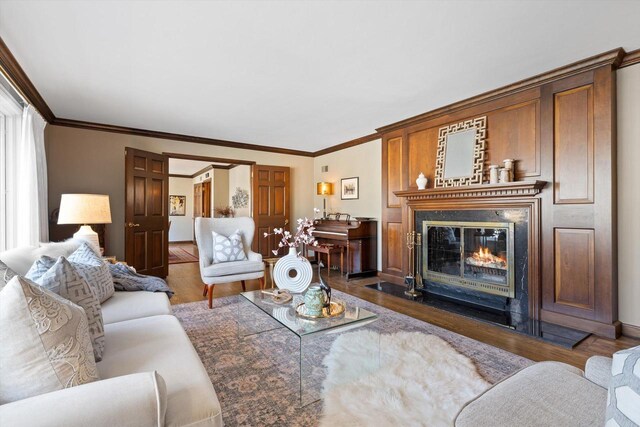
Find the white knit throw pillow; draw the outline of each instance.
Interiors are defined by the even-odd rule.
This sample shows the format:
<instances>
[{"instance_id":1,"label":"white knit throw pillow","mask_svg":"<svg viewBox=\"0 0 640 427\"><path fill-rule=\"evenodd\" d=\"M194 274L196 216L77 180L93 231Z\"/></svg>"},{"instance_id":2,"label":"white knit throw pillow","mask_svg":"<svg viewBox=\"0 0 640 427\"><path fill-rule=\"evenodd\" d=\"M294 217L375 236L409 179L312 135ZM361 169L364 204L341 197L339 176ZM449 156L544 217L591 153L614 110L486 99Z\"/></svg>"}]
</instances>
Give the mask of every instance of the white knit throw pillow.
<instances>
[{"instance_id":1,"label":"white knit throw pillow","mask_svg":"<svg viewBox=\"0 0 640 427\"><path fill-rule=\"evenodd\" d=\"M236 230L234 233L227 237L212 231L213 241L213 263L221 263L233 261L242 261L247 259L244 249L240 230Z\"/></svg>"}]
</instances>

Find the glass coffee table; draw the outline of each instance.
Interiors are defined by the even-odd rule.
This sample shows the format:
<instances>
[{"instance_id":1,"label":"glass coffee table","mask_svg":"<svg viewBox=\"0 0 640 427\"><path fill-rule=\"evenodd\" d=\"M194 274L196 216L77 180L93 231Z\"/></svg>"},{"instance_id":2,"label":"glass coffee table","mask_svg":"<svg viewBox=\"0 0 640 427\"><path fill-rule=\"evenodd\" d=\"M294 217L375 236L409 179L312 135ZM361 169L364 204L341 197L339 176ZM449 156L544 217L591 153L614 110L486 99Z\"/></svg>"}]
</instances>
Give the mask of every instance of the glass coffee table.
<instances>
[{"instance_id":1,"label":"glass coffee table","mask_svg":"<svg viewBox=\"0 0 640 427\"><path fill-rule=\"evenodd\" d=\"M321 396L321 387L325 372L322 366L322 360L328 352L332 342L342 333L355 328L365 327L378 319L377 314L356 306L346 305L344 313L338 316L329 318L310 319L301 317L296 313L296 307L303 302L304 296L300 294L293 294L293 299L285 304L279 304L274 302L269 294L257 290L240 294L238 309L238 337L243 338L281 329L286 328L298 338L299 376L299 403L301 407L320 400ZM380 361L379 335L377 349L367 353L368 360L361 362L375 370L379 367Z\"/></svg>"}]
</instances>

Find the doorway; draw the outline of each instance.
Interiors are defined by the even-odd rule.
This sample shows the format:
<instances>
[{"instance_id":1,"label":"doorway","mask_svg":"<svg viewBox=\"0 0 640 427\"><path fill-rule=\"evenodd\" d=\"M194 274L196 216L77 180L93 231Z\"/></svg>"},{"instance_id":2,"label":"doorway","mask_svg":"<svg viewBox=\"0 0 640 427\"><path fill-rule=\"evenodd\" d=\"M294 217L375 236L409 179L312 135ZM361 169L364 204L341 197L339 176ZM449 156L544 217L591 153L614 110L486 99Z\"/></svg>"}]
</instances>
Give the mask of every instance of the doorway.
<instances>
[{"instance_id":1,"label":"doorway","mask_svg":"<svg viewBox=\"0 0 640 427\"><path fill-rule=\"evenodd\" d=\"M197 282L199 278L199 263L194 231L195 217L218 217L230 214L236 216L251 216L257 224L253 242L253 249L266 257L273 257L271 250L277 247L278 240L272 236L264 239L263 232L271 233L275 227L290 228L290 172L288 167L258 165L251 161L188 155L176 153L156 153L126 148L126 208L125 223L129 225L125 233L126 261L141 273L164 277L168 275L193 278L190 283ZM170 254L175 249L179 254Z\"/></svg>"}]
</instances>

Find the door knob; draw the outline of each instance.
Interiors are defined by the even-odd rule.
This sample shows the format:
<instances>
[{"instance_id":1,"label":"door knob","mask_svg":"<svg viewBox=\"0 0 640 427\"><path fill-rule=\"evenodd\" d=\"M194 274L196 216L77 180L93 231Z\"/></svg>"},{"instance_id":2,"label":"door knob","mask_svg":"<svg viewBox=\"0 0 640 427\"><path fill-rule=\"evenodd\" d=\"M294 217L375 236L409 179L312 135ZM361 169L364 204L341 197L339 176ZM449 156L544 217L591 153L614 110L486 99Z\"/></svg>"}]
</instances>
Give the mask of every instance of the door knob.
<instances>
[{"instance_id":1,"label":"door knob","mask_svg":"<svg viewBox=\"0 0 640 427\"><path fill-rule=\"evenodd\" d=\"M129 222L128 224L127 222L127 227L131 227L130 228L134 227L138 227L141 225L139 224L135 224L131 222Z\"/></svg>"}]
</instances>

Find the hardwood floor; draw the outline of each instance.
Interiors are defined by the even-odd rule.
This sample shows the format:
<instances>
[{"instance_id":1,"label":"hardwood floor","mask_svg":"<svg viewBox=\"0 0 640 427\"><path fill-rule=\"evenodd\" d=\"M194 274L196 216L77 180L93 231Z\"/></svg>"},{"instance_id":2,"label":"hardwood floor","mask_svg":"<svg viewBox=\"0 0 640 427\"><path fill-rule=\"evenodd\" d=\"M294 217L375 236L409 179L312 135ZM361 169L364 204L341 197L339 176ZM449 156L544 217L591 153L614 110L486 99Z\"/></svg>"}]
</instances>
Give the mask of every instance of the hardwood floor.
<instances>
[{"instance_id":1,"label":"hardwood floor","mask_svg":"<svg viewBox=\"0 0 640 427\"><path fill-rule=\"evenodd\" d=\"M567 363L583 369L586 361L591 355L600 355L609 356L618 350L640 345L640 340L622 336L616 340L590 336L572 350L553 345L506 330L502 328L393 296L365 287L365 285L379 281L377 277L352 280L348 282L339 276L339 272L331 272L330 285L334 288L387 308L447 329L468 337L503 349L536 361L553 360ZM170 264L167 281L176 294L171 300L172 304L178 304L206 300L202 295L203 285L200 279L198 263ZM241 290L240 282L215 286L214 298L219 298L239 294ZM197 255L197 249L194 244L178 244L186 250ZM259 289L259 281L247 281L247 290ZM271 279L267 276L267 288Z\"/></svg>"}]
</instances>

